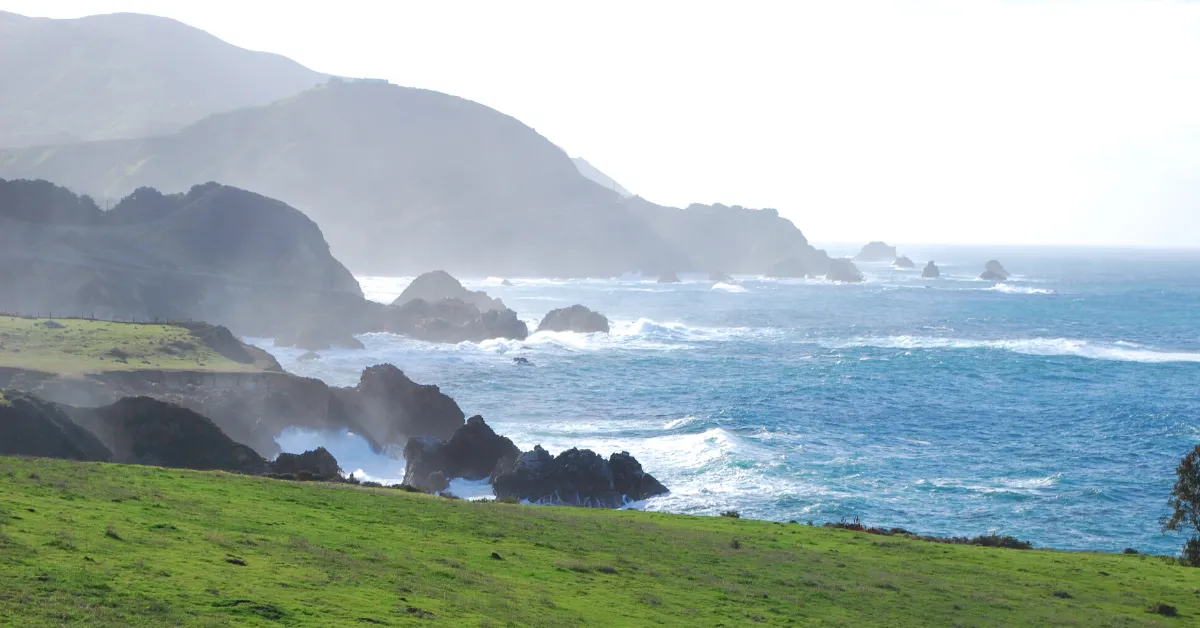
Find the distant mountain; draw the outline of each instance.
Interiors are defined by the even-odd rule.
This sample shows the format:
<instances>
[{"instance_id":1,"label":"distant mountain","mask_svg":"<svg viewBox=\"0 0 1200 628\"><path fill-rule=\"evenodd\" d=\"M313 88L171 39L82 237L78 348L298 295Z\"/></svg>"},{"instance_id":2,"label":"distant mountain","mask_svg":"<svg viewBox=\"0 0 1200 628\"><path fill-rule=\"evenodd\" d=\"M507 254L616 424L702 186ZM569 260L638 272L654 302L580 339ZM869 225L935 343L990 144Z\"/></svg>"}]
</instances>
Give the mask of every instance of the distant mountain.
<instances>
[{"instance_id":1,"label":"distant mountain","mask_svg":"<svg viewBox=\"0 0 1200 628\"><path fill-rule=\"evenodd\" d=\"M134 14L99 15L76 19L31 18L0 11L0 146L13 147L139 137L174 131L211 114L270 103L317 85L328 78L279 55L240 49L205 32L167 18Z\"/></svg>"},{"instance_id":2,"label":"distant mountain","mask_svg":"<svg viewBox=\"0 0 1200 628\"><path fill-rule=\"evenodd\" d=\"M79 197L46 181L0 181L0 311L10 312L147 319L204 320L232 327L244 334L269 335L293 321L307 321L314 307L362 300L362 292L352 274L332 257L318 227L300 212L280 202L239 189L213 184L193 186L186 194L165 195L148 188L139 189L106 212L87 197Z\"/></svg>"},{"instance_id":3,"label":"distant mountain","mask_svg":"<svg viewBox=\"0 0 1200 628\"><path fill-rule=\"evenodd\" d=\"M736 207L698 206L684 210L661 207L636 198L625 198L583 177L566 153L520 121L477 103L435 92L380 83L337 80L269 105L214 115L168 136L0 151L0 176L46 179L101 198L118 198L144 185L171 192L188 190L194 181L214 180L279 199L305 212L320 225L337 258L359 273L398 275L443 269L458 275L610 276L638 270L652 275L679 270L762 272L779 259L798 256L822 260L792 223L768 210L760 213Z\"/></svg>"},{"instance_id":4,"label":"distant mountain","mask_svg":"<svg viewBox=\"0 0 1200 628\"><path fill-rule=\"evenodd\" d=\"M571 158L581 175L607 189L612 190L623 197L629 197L634 195L627 190L610 177L596 168L582 157Z\"/></svg>"}]
</instances>

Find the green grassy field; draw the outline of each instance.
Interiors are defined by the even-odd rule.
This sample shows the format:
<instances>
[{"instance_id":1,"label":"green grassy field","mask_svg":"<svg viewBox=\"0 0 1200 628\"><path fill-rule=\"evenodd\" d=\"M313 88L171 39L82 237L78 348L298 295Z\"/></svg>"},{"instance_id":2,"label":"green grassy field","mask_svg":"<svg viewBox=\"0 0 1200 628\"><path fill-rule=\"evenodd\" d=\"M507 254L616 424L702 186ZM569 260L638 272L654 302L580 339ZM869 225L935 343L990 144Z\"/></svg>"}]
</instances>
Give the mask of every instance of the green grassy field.
<instances>
[{"instance_id":1,"label":"green grassy field","mask_svg":"<svg viewBox=\"0 0 1200 628\"><path fill-rule=\"evenodd\" d=\"M225 474L46 460L0 458L0 625L523 626L689 626L816 625L877 626L1167 626L1200 624L1200 570L1177 566L1157 557L1011 550L949 545L798 525L735 519L465 502L386 489L295 483ZM1156 602L1177 607L1178 617L1166 617L1147 611Z\"/></svg>"},{"instance_id":2,"label":"green grassy field","mask_svg":"<svg viewBox=\"0 0 1200 628\"><path fill-rule=\"evenodd\" d=\"M170 324L132 323L70 319L57 320L65 327L59 329L45 326L45 320L0 316L0 367L16 367L54 373L80 373L119 370L154 369L174 370L259 371L259 366L238 363L223 356L201 342L185 327Z\"/></svg>"}]
</instances>

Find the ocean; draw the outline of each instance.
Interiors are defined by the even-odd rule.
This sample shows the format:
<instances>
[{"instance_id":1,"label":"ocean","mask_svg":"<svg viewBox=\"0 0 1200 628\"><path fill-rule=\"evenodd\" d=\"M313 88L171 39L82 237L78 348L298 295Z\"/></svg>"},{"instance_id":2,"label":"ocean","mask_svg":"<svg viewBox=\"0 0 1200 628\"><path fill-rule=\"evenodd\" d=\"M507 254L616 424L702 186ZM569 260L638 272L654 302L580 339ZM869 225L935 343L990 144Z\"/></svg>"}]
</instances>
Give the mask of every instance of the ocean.
<instances>
[{"instance_id":1,"label":"ocean","mask_svg":"<svg viewBox=\"0 0 1200 628\"><path fill-rule=\"evenodd\" d=\"M580 303L606 314L615 325L611 335L539 333L524 341L496 340L437 346L387 334L362 335L365 351L328 350L318 362L298 362L300 350L273 348L269 340L253 340L276 355L287 370L338 385L353 385L364 366L393 362L418 382L439 384L469 415L478 414L525 450L539 443L553 452L576 446L603 453L628 450L672 491L634 506L647 510L710 515L733 509L750 518L821 523L859 517L864 523L939 535L1006 534L1059 549L1176 553L1182 539L1158 531L1178 461L1200 438L1200 251L1021 248L901 247L919 269L897 270L886 264L858 264L867 281L854 285L745 276L717 285L704 275L680 275L684 283L664 286L640 276L606 280L560 280L516 277L464 279L464 284L501 298L533 327L548 310ZM373 453L357 435L288 431L278 439L286 452L326 445L348 471L390 483L403 477L403 460ZM359 277L367 297L389 303L412 278ZM975 279L989 258L999 258L1014 276L1002 285ZM942 268L942 279L922 280L919 270L931 258ZM487 494L486 484L457 482L452 490L471 495ZM534 364L525 368L512 362L519 355Z\"/></svg>"}]
</instances>

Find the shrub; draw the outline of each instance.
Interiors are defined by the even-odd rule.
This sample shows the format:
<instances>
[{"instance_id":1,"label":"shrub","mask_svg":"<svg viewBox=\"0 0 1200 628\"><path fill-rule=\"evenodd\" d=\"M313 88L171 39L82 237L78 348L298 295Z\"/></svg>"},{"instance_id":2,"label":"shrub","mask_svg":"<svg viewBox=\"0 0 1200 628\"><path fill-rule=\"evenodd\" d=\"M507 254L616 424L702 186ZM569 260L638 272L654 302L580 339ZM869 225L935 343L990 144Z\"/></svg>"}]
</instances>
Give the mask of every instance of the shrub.
<instances>
[{"instance_id":1,"label":"shrub","mask_svg":"<svg viewBox=\"0 0 1200 628\"><path fill-rule=\"evenodd\" d=\"M726 510L719 515L722 517L729 518L740 519L741 517L740 513L736 510Z\"/></svg>"},{"instance_id":2,"label":"shrub","mask_svg":"<svg viewBox=\"0 0 1200 628\"><path fill-rule=\"evenodd\" d=\"M1200 446L1196 446L1182 458L1176 470L1177 479L1172 489L1168 504L1172 511L1171 515L1162 520L1162 532L1190 532L1191 536L1184 545L1180 563L1189 566L1200 566L1200 536L1196 536L1200 529Z\"/></svg>"},{"instance_id":3,"label":"shrub","mask_svg":"<svg viewBox=\"0 0 1200 628\"><path fill-rule=\"evenodd\" d=\"M1128 547L1123 550L1123 554L1130 555L1135 555L1139 554L1139 551L1133 548L1128 548Z\"/></svg>"},{"instance_id":4,"label":"shrub","mask_svg":"<svg viewBox=\"0 0 1200 628\"><path fill-rule=\"evenodd\" d=\"M1147 608L1147 612L1169 617L1174 617L1177 615L1177 611L1176 607L1160 602L1152 604Z\"/></svg>"},{"instance_id":5,"label":"shrub","mask_svg":"<svg viewBox=\"0 0 1200 628\"><path fill-rule=\"evenodd\" d=\"M105 532L105 536L112 539L119 541L123 539L113 525L108 525Z\"/></svg>"},{"instance_id":6,"label":"shrub","mask_svg":"<svg viewBox=\"0 0 1200 628\"><path fill-rule=\"evenodd\" d=\"M730 547L735 550L741 549L742 545L739 539L734 538L730 543Z\"/></svg>"}]
</instances>

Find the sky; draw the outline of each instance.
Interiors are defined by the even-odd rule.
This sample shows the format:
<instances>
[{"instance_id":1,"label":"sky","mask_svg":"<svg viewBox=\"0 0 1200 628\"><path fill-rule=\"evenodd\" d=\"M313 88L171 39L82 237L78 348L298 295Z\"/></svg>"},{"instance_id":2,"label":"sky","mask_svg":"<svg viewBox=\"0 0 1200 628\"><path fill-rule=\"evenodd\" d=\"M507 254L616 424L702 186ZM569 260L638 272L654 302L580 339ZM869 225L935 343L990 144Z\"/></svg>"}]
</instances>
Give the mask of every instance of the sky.
<instances>
[{"instance_id":1,"label":"sky","mask_svg":"<svg viewBox=\"0 0 1200 628\"><path fill-rule=\"evenodd\" d=\"M470 98L518 118L572 154L583 157L633 192L658 203L680 206L695 202L777 208L815 241L986 244L1072 244L1200 247L1200 2L1137 2L859 1L817 2L589 1L289 2L205 0L0 0L0 11L59 18L123 11L163 15L191 24L238 46L282 54L316 70L346 76L373 77Z\"/></svg>"}]
</instances>

